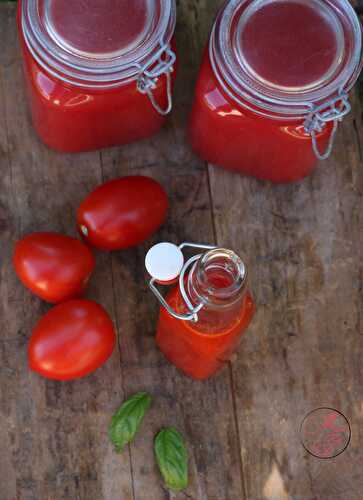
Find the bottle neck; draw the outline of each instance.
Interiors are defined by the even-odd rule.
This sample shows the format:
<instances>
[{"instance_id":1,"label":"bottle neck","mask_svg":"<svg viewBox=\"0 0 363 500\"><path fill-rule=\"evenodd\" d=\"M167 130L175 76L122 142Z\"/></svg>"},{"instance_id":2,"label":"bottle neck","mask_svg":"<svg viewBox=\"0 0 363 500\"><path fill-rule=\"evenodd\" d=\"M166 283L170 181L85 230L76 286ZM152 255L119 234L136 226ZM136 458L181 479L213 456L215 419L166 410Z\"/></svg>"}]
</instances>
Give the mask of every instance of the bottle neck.
<instances>
[{"instance_id":1,"label":"bottle neck","mask_svg":"<svg viewBox=\"0 0 363 500\"><path fill-rule=\"evenodd\" d=\"M188 294L193 305L204 304L198 315L198 322L194 324L199 330L217 333L222 333L223 330L236 321L236 318L240 316L247 285L247 271L246 267L242 261L235 253L230 250L224 249L215 249L204 254L193 266L188 276L187 286Z\"/></svg>"}]
</instances>

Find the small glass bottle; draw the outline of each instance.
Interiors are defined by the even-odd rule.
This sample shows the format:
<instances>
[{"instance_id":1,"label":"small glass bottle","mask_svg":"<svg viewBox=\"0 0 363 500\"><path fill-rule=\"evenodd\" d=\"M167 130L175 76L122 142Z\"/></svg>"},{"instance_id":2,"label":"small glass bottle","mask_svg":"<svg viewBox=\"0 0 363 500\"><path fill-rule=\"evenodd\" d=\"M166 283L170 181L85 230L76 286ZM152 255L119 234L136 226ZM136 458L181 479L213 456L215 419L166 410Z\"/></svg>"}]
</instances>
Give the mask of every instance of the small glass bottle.
<instances>
[{"instance_id":1,"label":"small glass bottle","mask_svg":"<svg viewBox=\"0 0 363 500\"><path fill-rule=\"evenodd\" d=\"M150 287L162 305L157 329L156 342L162 352L175 366L194 379L207 379L216 373L231 357L238 347L242 336L249 325L255 311L255 305L247 285L247 269L241 259L231 250L203 245L184 243L178 247L169 243L161 243L151 248L146 257L146 268L151 276ZM185 263L182 250L185 246L208 250L204 253L194 256ZM174 283L177 279L178 283L164 299L155 285L156 283L167 284Z\"/></svg>"}]
</instances>

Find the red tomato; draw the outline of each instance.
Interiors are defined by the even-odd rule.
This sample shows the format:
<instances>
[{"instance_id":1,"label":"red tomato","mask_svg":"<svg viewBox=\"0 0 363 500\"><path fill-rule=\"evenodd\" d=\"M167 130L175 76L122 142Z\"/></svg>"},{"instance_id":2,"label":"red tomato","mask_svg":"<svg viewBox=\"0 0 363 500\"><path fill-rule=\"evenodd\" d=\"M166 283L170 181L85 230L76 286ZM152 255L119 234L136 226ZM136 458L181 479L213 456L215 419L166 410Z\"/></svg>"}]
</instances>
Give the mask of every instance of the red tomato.
<instances>
[{"instance_id":1,"label":"red tomato","mask_svg":"<svg viewBox=\"0 0 363 500\"><path fill-rule=\"evenodd\" d=\"M74 238L54 233L33 233L16 243L13 261L16 273L25 286L44 300L51 303L57 303L80 296L84 291L95 265L95 259L89 248L82 242Z\"/></svg>"},{"instance_id":2,"label":"red tomato","mask_svg":"<svg viewBox=\"0 0 363 500\"><path fill-rule=\"evenodd\" d=\"M89 243L103 250L115 250L134 246L149 238L161 225L165 221L168 204L167 196L160 184L150 178L141 176L130 176L119 179L113 180L102 185L94 191L83 201L78 210L77 216L78 228L84 239Z\"/></svg>"},{"instance_id":3,"label":"red tomato","mask_svg":"<svg viewBox=\"0 0 363 500\"><path fill-rule=\"evenodd\" d=\"M87 300L73 300L56 306L43 316L33 330L28 349L28 358L30 368L47 378L59 380L69 380L83 377L98 369L111 355L115 345L115 332L113 324L105 310L95 302Z\"/></svg>"}]
</instances>

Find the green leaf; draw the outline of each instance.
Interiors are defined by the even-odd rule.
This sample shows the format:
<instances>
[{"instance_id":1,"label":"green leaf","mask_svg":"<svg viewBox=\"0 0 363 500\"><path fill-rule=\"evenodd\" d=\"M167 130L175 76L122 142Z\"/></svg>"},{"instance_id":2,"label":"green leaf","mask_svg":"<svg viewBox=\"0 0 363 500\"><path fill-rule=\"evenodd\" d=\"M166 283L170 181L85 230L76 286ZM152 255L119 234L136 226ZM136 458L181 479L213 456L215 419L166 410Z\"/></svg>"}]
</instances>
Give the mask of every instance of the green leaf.
<instances>
[{"instance_id":1,"label":"green leaf","mask_svg":"<svg viewBox=\"0 0 363 500\"><path fill-rule=\"evenodd\" d=\"M182 436L175 428L166 428L159 432L155 439L154 448L157 461L160 471L168 488L175 491L179 491L185 489L188 485L188 453Z\"/></svg>"},{"instance_id":2,"label":"green leaf","mask_svg":"<svg viewBox=\"0 0 363 500\"><path fill-rule=\"evenodd\" d=\"M151 403L152 397L145 392L140 392L125 401L113 417L109 429L109 437L112 443L114 444L116 452L120 453L126 444L132 441L136 434L140 426L144 416Z\"/></svg>"}]
</instances>

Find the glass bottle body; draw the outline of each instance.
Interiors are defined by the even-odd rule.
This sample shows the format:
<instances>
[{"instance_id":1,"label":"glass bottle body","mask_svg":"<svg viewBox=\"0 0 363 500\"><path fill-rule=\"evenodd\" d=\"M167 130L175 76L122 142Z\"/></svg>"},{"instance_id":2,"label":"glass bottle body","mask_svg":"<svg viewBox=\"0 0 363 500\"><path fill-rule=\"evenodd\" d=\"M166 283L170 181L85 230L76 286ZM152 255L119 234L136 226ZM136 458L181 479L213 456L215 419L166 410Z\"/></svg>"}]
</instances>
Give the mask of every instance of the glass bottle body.
<instances>
[{"instance_id":1,"label":"glass bottle body","mask_svg":"<svg viewBox=\"0 0 363 500\"><path fill-rule=\"evenodd\" d=\"M196 322L181 320L174 317L165 309L161 308L156 339L157 344L168 360L190 377L200 380L206 379L218 372L237 350L243 335L252 320L255 310L254 302L245 282L235 269L229 258L219 254L218 260L214 257L219 250L208 252L205 263L198 262L192 269L186 279L186 285L191 302L193 306L203 301L204 305L198 313L198 318ZM170 307L180 314L184 314L188 311L179 286L175 286L168 295L166 300Z\"/></svg>"}]
</instances>

